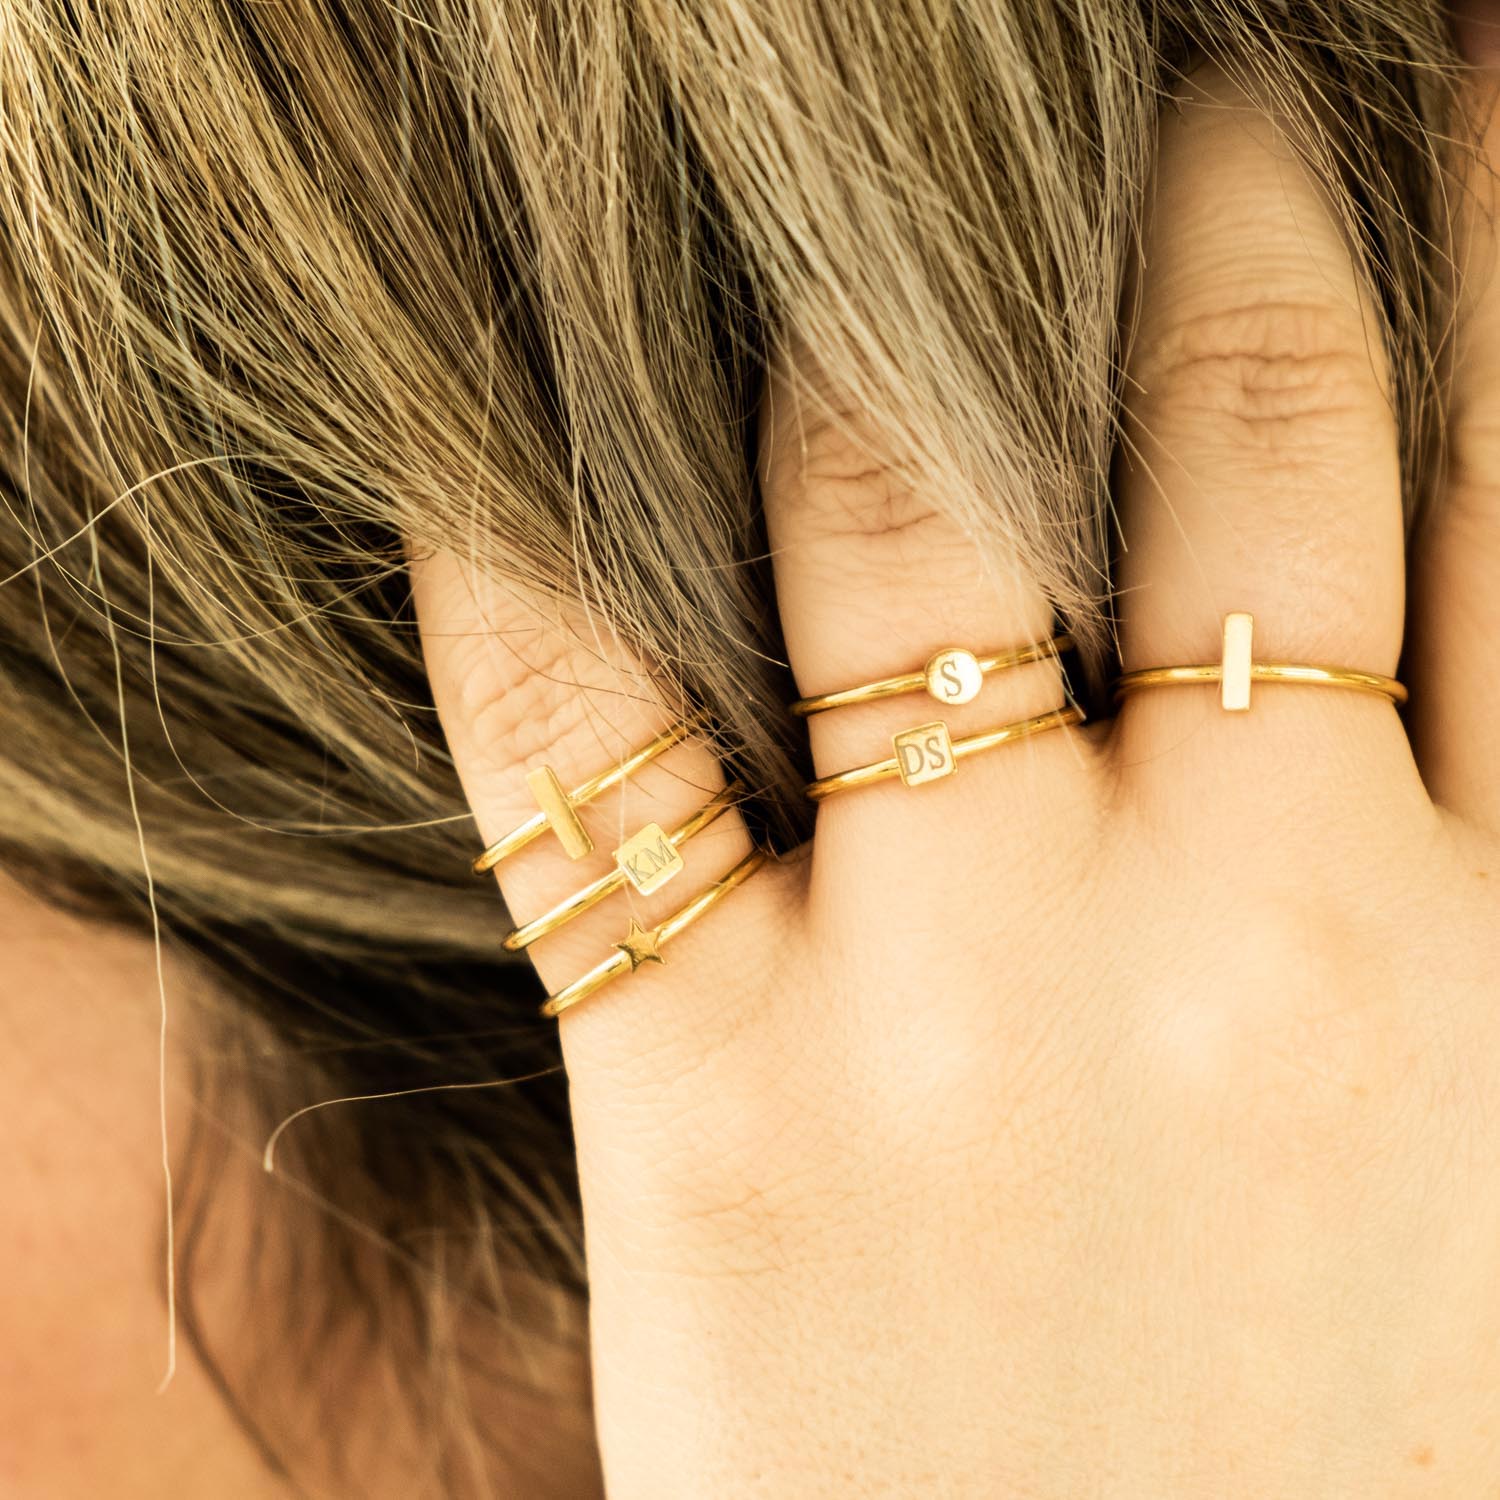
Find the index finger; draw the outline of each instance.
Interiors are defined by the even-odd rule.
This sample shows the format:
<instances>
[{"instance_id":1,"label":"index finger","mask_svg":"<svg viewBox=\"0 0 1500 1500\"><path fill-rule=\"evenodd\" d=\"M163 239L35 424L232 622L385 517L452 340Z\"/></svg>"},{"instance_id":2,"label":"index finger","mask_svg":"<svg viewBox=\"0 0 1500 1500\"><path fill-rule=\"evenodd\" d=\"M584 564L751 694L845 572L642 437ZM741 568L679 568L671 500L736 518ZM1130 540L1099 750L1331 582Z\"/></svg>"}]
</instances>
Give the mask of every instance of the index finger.
<instances>
[{"instance_id":1,"label":"index finger","mask_svg":"<svg viewBox=\"0 0 1500 1500\"><path fill-rule=\"evenodd\" d=\"M687 723L687 705L669 702L654 677L604 622L545 604L444 549L412 561L413 590L434 699L484 845L521 833L479 863L492 868L517 925L507 946L529 955L550 992L562 990L602 963L617 966L612 988L649 964L652 993L649 1024L640 1018L646 995L598 994L565 1011L570 1067L578 1045L641 1050L669 1037L688 1019L703 1023L709 952L727 945L737 920L729 907L713 915L714 939L684 932L667 955L652 941L663 920L745 861L752 840L704 727ZM507 936L497 918L496 948Z\"/></svg>"}]
</instances>

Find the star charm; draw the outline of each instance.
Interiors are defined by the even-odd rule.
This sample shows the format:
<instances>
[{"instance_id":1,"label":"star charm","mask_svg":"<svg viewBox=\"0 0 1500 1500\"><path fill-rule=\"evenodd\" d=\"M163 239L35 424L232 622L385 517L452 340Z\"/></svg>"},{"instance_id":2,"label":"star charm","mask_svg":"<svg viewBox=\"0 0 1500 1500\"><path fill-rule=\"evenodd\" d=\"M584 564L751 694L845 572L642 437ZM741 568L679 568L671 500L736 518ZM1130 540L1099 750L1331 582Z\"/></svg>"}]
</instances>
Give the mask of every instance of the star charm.
<instances>
[{"instance_id":1,"label":"star charm","mask_svg":"<svg viewBox=\"0 0 1500 1500\"><path fill-rule=\"evenodd\" d=\"M666 963L658 950L658 929L644 930L633 917L625 940L613 945L628 956L632 973L645 962Z\"/></svg>"}]
</instances>

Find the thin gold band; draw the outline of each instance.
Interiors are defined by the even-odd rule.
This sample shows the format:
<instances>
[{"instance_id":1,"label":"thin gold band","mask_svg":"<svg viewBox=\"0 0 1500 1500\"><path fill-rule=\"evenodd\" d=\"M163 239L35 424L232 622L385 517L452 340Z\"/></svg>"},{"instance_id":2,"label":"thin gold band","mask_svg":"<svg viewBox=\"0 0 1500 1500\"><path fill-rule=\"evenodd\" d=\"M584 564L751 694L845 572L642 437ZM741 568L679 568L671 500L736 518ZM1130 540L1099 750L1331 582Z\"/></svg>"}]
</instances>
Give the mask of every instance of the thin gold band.
<instances>
[{"instance_id":1,"label":"thin gold band","mask_svg":"<svg viewBox=\"0 0 1500 1500\"><path fill-rule=\"evenodd\" d=\"M1046 659L1052 659L1073 648L1074 642L1070 635L1061 633L1048 640L984 655L977 655L958 648L948 648L935 654L925 669L829 693L795 700L789 707L793 714L806 717L833 709L922 690L932 691L932 664L943 656L962 655L981 676ZM968 700L955 697L942 697L934 692L942 701L953 703Z\"/></svg>"},{"instance_id":2,"label":"thin gold band","mask_svg":"<svg viewBox=\"0 0 1500 1500\"><path fill-rule=\"evenodd\" d=\"M566 795L567 802L575 806L587 803L621 782L671 747L685 739L702 716L692 715L672 726L618 764L582 783ZM475 875L484 874L531 842L551 826L547 811L539 811L509 833L485 849L471 864Z\"/></svg>"},{"instance_id":3,"label":"thin gold band","mask_svg":"<svg viewBox=\"0 0 1500 1500\"><path fill-rule=\"evenodd\" d=\"M1083 710L1073 705L1065 707L954 741L946 747L949 759L953 762L989 749L1051 730L1077 724L1085 718ZM854 768L813 781L804 787L805 795L816 802L840 791L870 784L903 775L899 757L892 758Z\"/></svg>"},{"instance_id":4,"label":"thin gold band","mask_svg":"<svg viewBox=\"0 0 1500 1500\"><path fill-rule=\"evenodd\" d=\"M502 941L505 951L520 951L560 928L575 917L590 909L626 884L628 877L625 868L618 866L532 921L517 927ZM744 788L738 783L732 783L718 793L666 837L673 848L678 848L732 807Z\"/></svg>"},{"instance_id":5,"label":"thin gold band","mask_svg":"<svg viewBox=\"0 0 1500 1500\"><path fill-rule=\"evenodd\" d=\"M539 1011L544 1017L555 1017L624 973L632 972L646 961L664 962L655 950L683 930L763 865L767 857L765 850L755 849L719 880L649 931L642 931L633 920L630 933L611 956L547 999Z\"/></svg>"},{"instance_id":6,"label":"thin gold band","mask_svg":"<svg viewBox=\"0 0 1500 1500\"><path fill-rule=\"evenodd\" d=\"M1249 680L1261 682L1279 681L1342 687L1380 695L1399 705L1407 701L1408 689L1395 678L1357 670L1315 665L1279 663L1252 663L1249 668ZM1222 664L1212 664L1142 669L1122 675L1115 683L1114 695L1117 700L1133 690L1172 685L1221 682L1223 674Z\"/></svg>"},{"instance_id":7,"label":"thin gold band","mask_svg":"<svg viewBox=\"0 0 1500 1500\"><path fill-rule=\"evenodd\" d=\"M1222 618L1222 653L1219 663L1141 669L1124 674L1114 685L1115 702L1135 689L1186 684L1218 683L1221 708L1229 712L1248 712L1252 703L1253 682L1286 682L1340 687L1383 696L1398 706L1407 701L1407 689L1394 678L1364 671L1318 665L1256 662L1254 658L1254 615L1248 611L1230 611Z\"/></svg>"}]
</instances>

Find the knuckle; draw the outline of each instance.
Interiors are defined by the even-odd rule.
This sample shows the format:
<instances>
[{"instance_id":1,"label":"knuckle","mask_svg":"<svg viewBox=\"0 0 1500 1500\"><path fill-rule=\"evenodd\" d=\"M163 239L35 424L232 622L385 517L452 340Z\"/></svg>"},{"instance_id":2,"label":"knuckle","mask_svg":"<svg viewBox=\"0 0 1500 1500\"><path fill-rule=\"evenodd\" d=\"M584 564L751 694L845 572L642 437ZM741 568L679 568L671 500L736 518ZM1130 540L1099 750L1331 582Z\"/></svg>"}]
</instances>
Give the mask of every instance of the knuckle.
<instances>
[{"instance_id":1,"label":"knuckle","mask_svg":"<svg viewBox=\"0 0 1500 1500\"><path fill-rule=\"evenodd\" d=\"M811 441L799 474L800 498L807 507L809 518L821 535L840 537L853 536L887 537L925 528L942 517L930 499L896 471L894 466L860 447L852 437L826 427Z\"/></svg>"},{"instance_id":2,"label":"knuckle","mask_svg":"<svg viewBox=\"0 0 1500 1500\"><path fill-rule=\"evenodd\" d=\"M1390 420L1380 372L1364 330L1343 311L1328 306L1290 302L1262 302L1200 314L1168 325L1142 352L1137 375L1149 401L1180 414L1197 415L1267 457L1299 457L1331 446L1348 447L1351 423L1358 433L1369 423Z\"/></svg>"},{"instance_id":3,"label":"knuckle","mask_svg":"<svg viewBox=\"0 0 1500 1500\"><path fill-rule=\"evenodd\" d=\"M805 481L805 498L813 502L809 514L820 534L841 539L850 537L893 538L928 529L942 517L929 500L885 466L851 464L837 468L829 466L809 469Z\"/></svg>"},{"instance_id":4,"label":"knuckle","mask_svg":"<svg viewBox=\"0 0 1500 1500\"><path fill-rule=\"evenodd\" d=\"M930 558L935 548L960 547L964 540L955 520L934 502L943 487L869 440L856 419L831 412L805 427L798 443L786 445L768 475L789 513L796 516L801 539L814 544L836 542L844 559L853 553L857 562L861 550L883 567L895 565L905 556Z\"/></svg>"},{"instance_id":5,"label":"knuckle","mask_svg":"<svg viewBox=\"0 0 1500 1500\"><path fill-rule=\"evenodd\" d=\"M490 640L477 640L473 651L460 665L456 715L470 755L476 764L491 772L505 772L540 755L551 755L579 733L589 714L589 696L579 689L567 644L548 631L524 657L508 649L488 650Z\"/></svg>"}]
</instances>

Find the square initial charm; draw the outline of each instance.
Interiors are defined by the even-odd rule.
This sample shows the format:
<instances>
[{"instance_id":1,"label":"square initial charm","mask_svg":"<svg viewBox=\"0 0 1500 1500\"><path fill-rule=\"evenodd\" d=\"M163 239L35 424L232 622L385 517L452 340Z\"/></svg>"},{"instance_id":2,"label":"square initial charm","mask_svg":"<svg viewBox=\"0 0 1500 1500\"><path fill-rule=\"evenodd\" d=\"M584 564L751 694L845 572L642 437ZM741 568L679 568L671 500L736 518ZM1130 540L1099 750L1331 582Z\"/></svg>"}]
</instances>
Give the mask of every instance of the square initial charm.
<instances>
[{"instance_id":1,"label":"square initial charm","mask_svg":"<svg viewBox=\"0 0 1500 1500\"><path fill-rule=\"evenodd\" d=\"M684 868L682 856L659 825L651 822L613 852L616 863L636 890L643 894L649 894L664 885Z\"/></svg>"},{"instance_id":2,"label":"square initial charm","mask_svg":"<svg viewBox=\"0 0 1500 1500\"><path fill-rule=\"evenodd\" d=\"M938 721L910 729L894 736L893 742L901 778L906 785L915 786L948 776L957 770L947 723Z\"/></svg>"}]
</instances>

